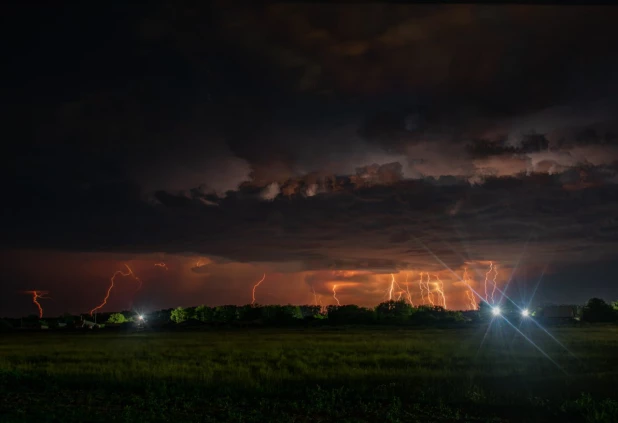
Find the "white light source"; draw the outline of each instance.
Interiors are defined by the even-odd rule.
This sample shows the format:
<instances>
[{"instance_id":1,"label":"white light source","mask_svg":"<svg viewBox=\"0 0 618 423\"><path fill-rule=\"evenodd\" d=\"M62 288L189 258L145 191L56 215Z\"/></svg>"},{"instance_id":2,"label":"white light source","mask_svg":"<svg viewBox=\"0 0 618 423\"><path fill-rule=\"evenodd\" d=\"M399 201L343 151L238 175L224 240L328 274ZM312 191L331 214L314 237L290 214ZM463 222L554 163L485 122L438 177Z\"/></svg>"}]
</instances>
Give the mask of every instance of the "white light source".
<instances>
[{"instance_id":1,"label":"white light source","mask_svg":"<svg viewBox=\"0 0 618 423\"><path fill-rule=\"evenodd\" d=\"M499 307L496 307L492 308L492 314L495 316L497 316L501 314L501 309Z\"/></svg>"},{"instance_id":2,"label":"white light source","mask_svg":"<svg viewBox=\"0 0 618 423\"><path fill-rule=\"evenodd\" d=\"M523 309L521 312L522 317L528 317L529 315L529 310L527 309Z\"/></svg>"},{"instance_id":3,"label":"white light source","mask_svg":"<svg viewBox=\"0 0 618 423\"><path fill-rule=\"evenodd\" d=\"M139 315L138 318L139 320L143 320L144 319L143 315Z\"/></svg>"}]
</instances>

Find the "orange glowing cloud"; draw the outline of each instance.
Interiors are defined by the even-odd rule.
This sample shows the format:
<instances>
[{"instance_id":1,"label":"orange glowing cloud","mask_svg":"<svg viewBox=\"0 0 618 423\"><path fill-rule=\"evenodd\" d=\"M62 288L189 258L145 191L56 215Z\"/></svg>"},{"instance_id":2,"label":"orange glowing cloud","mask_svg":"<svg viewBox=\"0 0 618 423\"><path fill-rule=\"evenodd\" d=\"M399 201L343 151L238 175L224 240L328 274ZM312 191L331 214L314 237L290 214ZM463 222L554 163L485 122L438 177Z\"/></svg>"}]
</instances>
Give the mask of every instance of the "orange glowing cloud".
<instances>
[{"instance_id":1,"label":"orange glowing cloud","mask_svg":"<svg viewBox=\"0 0 618 423\"><path fill-rule=\"evenodd\" d=\"M484 286L485 276L488 275L488 293L490 301L492 292L496 303L501 300L501 292L510 273L510 266L494 261L470 261L457 268L437 270L432 266L381 273L353 269L292 271L288 268L279 269L276 263L245 263L216 261L206 257L179 255L166 255L167 272L158 266L153 266L153 254L128 256L95 253L55 253L52 260L40 260L41 266L30 269L26 266L19 266L19 271L30 280L45 280L50 291L55 293L54 302L47 305L46 314L59 314L67 310L75 313L124 310L132 303L139 308L155 309L183 306L236 304L240 305L255 302L262 304L309 304L324 305L340 303L372 307L388 299L405 301L416 306L434 304L462 310L476 308L480 300L475 292L485 298ZM14 265L36 261L36 255L23 253L18 260L13 260ZM209 263L199 267L208 267L208 273L195 272L196 263ZM139 293L135 284L144 283ZM267 276L263 283L258 284L260 277ZM125 279L133 279L134 283L123 283Z\"/></svg>"}]
</instances>

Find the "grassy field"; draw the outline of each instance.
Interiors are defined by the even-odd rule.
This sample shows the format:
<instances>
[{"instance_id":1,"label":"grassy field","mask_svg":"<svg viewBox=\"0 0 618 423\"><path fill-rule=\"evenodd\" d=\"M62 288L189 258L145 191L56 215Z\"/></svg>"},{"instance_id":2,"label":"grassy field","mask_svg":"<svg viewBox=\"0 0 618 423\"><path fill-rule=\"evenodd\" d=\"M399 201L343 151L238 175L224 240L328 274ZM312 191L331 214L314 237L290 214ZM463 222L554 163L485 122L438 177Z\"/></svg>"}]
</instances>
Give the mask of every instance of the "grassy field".
<instances>
[{"instance_id":1,"label":"grassy field","mask_svg":"<svg viewBox=\"0 0 618 423\"><path fill-rule=\"evenodd\" d=\"M440 422L463 421L524 422L618 422L618 401L614 400L618 386L618 327L597 327L551 329L564 348L539 330L523 329L546 355L508 328L496 324L489 331L486 326L462 329L336 328L280 330L266 329L120 334L106 332L70 333L24 333L0 335L0 421L5 422L299 422Z\"/></svg>"}]
</instances>

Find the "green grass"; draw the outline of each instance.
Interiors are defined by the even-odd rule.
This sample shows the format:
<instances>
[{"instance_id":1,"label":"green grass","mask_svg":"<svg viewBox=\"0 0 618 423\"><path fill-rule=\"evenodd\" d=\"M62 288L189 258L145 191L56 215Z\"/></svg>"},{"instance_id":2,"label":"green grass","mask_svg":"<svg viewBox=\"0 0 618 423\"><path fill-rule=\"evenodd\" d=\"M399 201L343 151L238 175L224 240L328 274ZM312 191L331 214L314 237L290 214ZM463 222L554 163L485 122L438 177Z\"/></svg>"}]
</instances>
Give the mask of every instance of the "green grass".
<instances>
[{"instance_id":1,"label":"green grass","mask_svg":"<svg viewBox=\"0 0 618 423\"><path fill-rule=\"evenodd\" d=\"M539 330L525 331L553 362L520 336L505 327L494 326L483 340L487 327L461 329L395 329L391 328L282 330L266 329L125 334L105 333L33 333L3 334L0 338L0 421L5 422L243 422L449 422L454 421L537 422L618 422L618 401L613 400L618 382L618 327L598 327L555 329L551 331L575 357Z\"/></svg>"}]
</instances>

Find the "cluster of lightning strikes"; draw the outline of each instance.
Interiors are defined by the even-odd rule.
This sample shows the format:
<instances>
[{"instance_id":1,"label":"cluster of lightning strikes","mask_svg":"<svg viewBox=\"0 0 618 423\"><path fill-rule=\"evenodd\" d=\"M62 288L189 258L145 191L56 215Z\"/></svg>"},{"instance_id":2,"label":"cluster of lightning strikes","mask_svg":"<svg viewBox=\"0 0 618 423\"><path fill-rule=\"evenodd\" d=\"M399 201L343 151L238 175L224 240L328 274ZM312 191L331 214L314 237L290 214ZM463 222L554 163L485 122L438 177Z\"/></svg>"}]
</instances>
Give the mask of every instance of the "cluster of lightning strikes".
<instances>
[{"instance_id":1,"label":"cluster of lightning strikes","mask_svg":"<svg viewBox=\"0 0 618 423\"><path fill-rule=\"evenodd\" d=\"M332 289L333 295L333 297L339 306L342 304L340 302L336 295L337 284L335 284Z\"/></svg>"},{"instance_id":2,"label":"cluster of lightning strikes","mask_svg":"<svg viewBox=\"0 0 618 423\"><path fill-rule=\"evenodd\" d=\"M434 285L437 292L441 301L439 305L446 309L447 308L446 303L446 299L444 291L444 285L443 283L437 275L433 275L435 279Z\"/></svg>"},{"instance_id":3,"label":"cluster of lightning strikes","mask_svg":"<svg viewBox=\"0 0 618 423\"><path fill-rule=\"evenodd\" d=\"M397 301L401 301L401 300L405 294L406 298L409 304L413 305L411 293L409 289L408 278L408 274L406 271L406 289L404 290L396 280L395 276L391 272L391 281L389 287L387 291L388 300L391 301L393 300L393 295L395 292L395 286L398 289L397 294Z\"/></svg>"},{"instance_id":4,"label":"cluster of lightning strikes","mask_svg":"<svg viewBox=\"0 0 618 423\"><path fill-rule=\"evenodd\" d=\"M31 294L33 303L37 306L39 313L39 318L43 318L43 309L41 305L38 301L40 299L51 299L48 297L43 296L49 292L47 291L39 291L33 290L35 291L24 291L24 293Z\"/></svg>"},{"instance_id":5,"label":"cluster of lightning strikes","mask_svg":"<svg viewBox=\"0 0 618 423\"><path fill-rule=\"evenodd\" d=\"M322 307L321 295L316 294L315 289L312 285L312 291L314 299L314 305Z\"/></svg>"},{"instance_id":6,"label":"cluster of lightning strikes","mask_svg":"<svg viewBox=\"0 0 618 423\"><path fill-rule=\"evenodd\" d=\"M255 304L256 300L255 296L256 288L265 280L266 274L264 273L263 277L253 286L252 293L252 305Z\"/></svg>"},{"instance_id":7,"label":"cluster of lightning strikes","mask_svg":"<svg viewBox=\"0 0 618 423\"><path fill-rule=\"evenodd\" d=\"M494 304L494 295L496 290L497 284L496 279L498 275L497 265L495 265L490 260L490 266L488 270L485 275L484 287L485 293L485 301L491 304ZM490 294L488 287L489 282L493 283L492 284L492 289ZM490 275L493 271L493 278L490 279Z\"/></svg>"},{"instance_id":8,"label":"cluster of lightning strikes","mask_svg":"<svg viewBox=\"0 0 618 423\"><path fill-rule=\"evenodd\" d=\"M444 291L444 284L437 274L430 275L428 272L420 272L419 285L422 303L425 304L429 303L432 307L437 305L446 308L447 306L446 295ZM408 297L412 305L411 296L408 289L407 291ZM430 281L433 275L434 280Z\"/></svg>"},{"instance_id":9,"label":"cluster of lightning strikes","mask_svg":"<svg viewBox=\"0 0 618 423\"><path fill-rule=\"evenodd\" d=\"M164 262L158 262L160 263L155 263L154 266L156 267L160 267L166 270L169 270L167 266Z\"/></svg>"},{"instance_id":10,"label":"cluster of lightning strikes","mask_svg":"<svg viewBox=\"0 0 618 423\"><path fill-rule=\"evenodd\" d=\"M419 286L421 295L422 303L425 304L426 302L424 293L423 276L423 272L420 273Z\"/></svg>"},{"instance_id":11,"label":"cluster of lightning strikes","mask_svg":"<svg viewBox=\"0 0 618 423\"><path fill-rule=\"evenodd\" d=\"M425 298L427 298L427 300L431 306L435 306L433 291L430 286L430 277L429 273L425 272L421 272L420 275L419 285L420 285L421 296L423 300L423 303L426 303ZM425 281L423 275L428 276Z\"/></svg>"},{"instance_id":12,"label":"cluster of lightning strikes","mask_svg":"<svg viewBox=\"0 0 618 423\"><path fill-rule=\"evenodd\" d=\"M101 304L91 310L90 310L89 314L92 316L97 310L99 310L107 304L107 301L114 286L116 277L121 276L125 277L127 276L131 276L139 282L138 291L142 286L142 281L135 275L130 267L126 264L127 272L126 273L120 270L115 272L110 279L110 285L103 300Z\"/></svg>"},{"instance_id":13,"label":"cluster of lightning strikes","mask_svg":"<svg viewBox=\"0 0 618 423\"><path fill-rule=\"evenodd\" d=\"M475 296L475 294L472 288L471 284L471 280L467 271L467 267L465 268L464 269L463 280L466 285L467 285L468 289L466 292L466 294L470 310L475 310L477 307Z\"/></svg>"}]
</instances>

